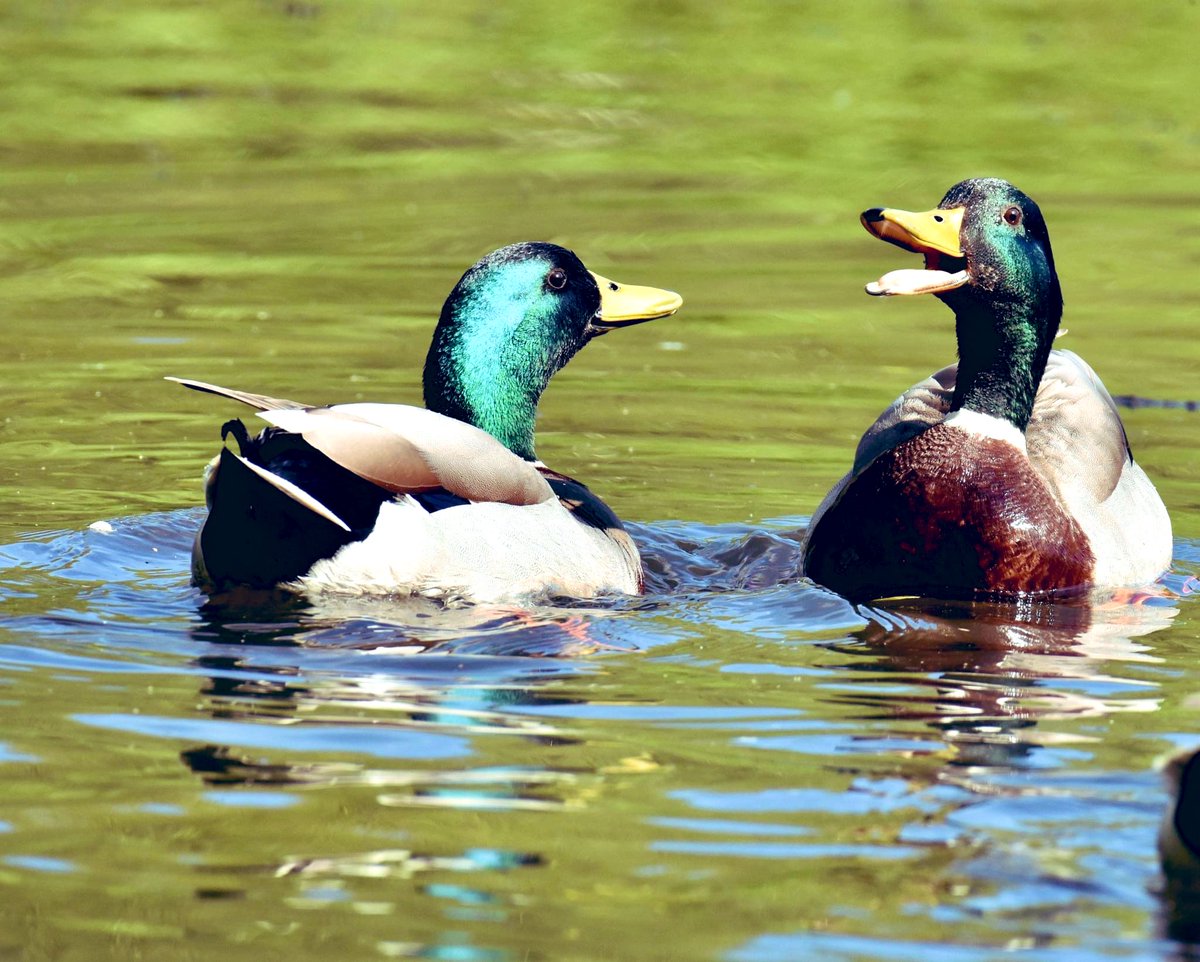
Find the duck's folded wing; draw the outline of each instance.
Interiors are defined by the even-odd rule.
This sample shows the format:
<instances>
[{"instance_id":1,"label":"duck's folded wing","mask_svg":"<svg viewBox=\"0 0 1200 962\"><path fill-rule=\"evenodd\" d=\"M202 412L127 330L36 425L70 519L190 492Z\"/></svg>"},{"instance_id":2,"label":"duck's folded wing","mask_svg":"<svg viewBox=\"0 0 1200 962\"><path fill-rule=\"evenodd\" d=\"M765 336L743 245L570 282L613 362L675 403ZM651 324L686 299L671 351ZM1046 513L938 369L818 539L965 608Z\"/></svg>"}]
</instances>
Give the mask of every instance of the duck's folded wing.
<instances>
[{"instance_id":1,"label":"duck's folded wing","mask_svg":"<svg viewBox=\"0 0 1200 962\"><path fill-rule=\"evenodd\" d=\"M857 448L852 475L858 473L880 455L944 419L950 408L957 372L957 364L952 364L933 374L904 392L886 409L864 434Z\"/></svg>"},{"instance_id":2,"label":"duck's folded wing","mask_svg":"<svg viewBox=\"0 0 1200 962\"><path fill-rule=\"evenodd\" d=\"M259 415L273 425L303 437L306 442L344 468L396 494L440 488L472 501L526 505L537 504L554 497L549 485L533 465L516 456L492 436L478 428L422 408L400 405L357 403L324 408L262 411Z\"/></svg>"},{"instance_id":3,"label":"duck's folded wing","mask_svg":"<svg viewBox=\"0 0 1200 962\"><path fill-rule=\"evenodd\" d=\"M1115 403L1091 367L1072 351L1058 350L1051 352L1037 393L1031 418L1026 433L1029 458L1040 475L1068 500L1072 494L1085 496L1096 504L1106 501L1120 483L1126 467L1132 460L1127 437Z\"/></svg>"},{"instance_id":4,"label":"duck's folded wing","mask_svg":"<svg viewBox=\"0 0 1200 962\"><path fill-rule=\"evenodd\" d=\"M301 436L312 447L343 468L397 495L440 488L471 501L528 505L541 503L554 497L551 487L532 464L522 460L489 434L469 424L424 409L403 405L360 403L315 408L296 402L185 379L167 378L192 389L232 399L256 408L263 419L287 432Z\"/></svg>"},{"instance_id":5,"label":"duck's folded wing","mask_svg":"<svg viewBox=\"0 0 1200 962\"><path fill-rule=\"evenodd\" d=\"M1105 585L1138 584L1155 579L1169 565L1173 548L1169 515L1151 480L1133 459L1121 418L1111 397L1090 366L1071 351L1053 351L1050 356L1026 434L1030 462L1058 495L1064 506L1086 534L1095 557L1094 581Z\"/></svg>"}]
</instances>

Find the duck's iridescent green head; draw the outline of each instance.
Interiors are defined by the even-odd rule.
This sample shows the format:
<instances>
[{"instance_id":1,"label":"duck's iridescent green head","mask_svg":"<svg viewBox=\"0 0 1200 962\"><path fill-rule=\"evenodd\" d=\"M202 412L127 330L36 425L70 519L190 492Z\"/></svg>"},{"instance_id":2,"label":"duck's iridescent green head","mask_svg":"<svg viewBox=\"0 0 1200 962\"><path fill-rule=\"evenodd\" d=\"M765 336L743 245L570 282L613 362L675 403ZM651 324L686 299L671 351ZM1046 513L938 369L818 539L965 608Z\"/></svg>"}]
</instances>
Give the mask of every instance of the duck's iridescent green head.
<instances>
[{"instance_id":1,"label":"duck's iridescent green head","mask_svg":"<svg viewBox=\"0 0 1200 962\"><path fill-rule=\"evenodd\" d=\"M872 295L935 294L956 312L960 368L953 408L966 407L1010 420L1023 430L1032 409L1033 398L1062 316L1062 296L1045 221L1035 201L1006 181L992 177L964 180L949 190L936 209L919 213L875 207L862 213L862 223L873 235L925 257L925 269L892 271L866 287Z\"/></svg>"},{"instance_id":2,"label":"duck's iridescent green head","mask_svg":"<svg viewBox=\"0 0 1200 962\"><path fill-rule=\"evenodd\" d=\"M573 252L549 243L527 242L507 246L484 257L463 275L443 306L424 369L425 404L430 409L485 429L521 457L535 461L533 434L537 402L550 379L592 338L605 332L674 313L683 302L677 294L653 288L624 286L591 273Z\"/></svg>"},{"instance_id":3,"label":"duck's iridescent green head","mask_svg":"<svg viewBox=\"0 0 1200 962\"><path fill-rule=\"evenodd\" d=\"M960 231L960 245L968 276L967 284L940 295L953 309L957 303L977 301L1036 304L1041 323L1052 323L1056 329L1062 314L1062 297L1045 220L1037 204L1021 191L1006 181L988 178L963 181L950 190L939 205L942 210L964 210Z\"/></svg>"}]
</instances>

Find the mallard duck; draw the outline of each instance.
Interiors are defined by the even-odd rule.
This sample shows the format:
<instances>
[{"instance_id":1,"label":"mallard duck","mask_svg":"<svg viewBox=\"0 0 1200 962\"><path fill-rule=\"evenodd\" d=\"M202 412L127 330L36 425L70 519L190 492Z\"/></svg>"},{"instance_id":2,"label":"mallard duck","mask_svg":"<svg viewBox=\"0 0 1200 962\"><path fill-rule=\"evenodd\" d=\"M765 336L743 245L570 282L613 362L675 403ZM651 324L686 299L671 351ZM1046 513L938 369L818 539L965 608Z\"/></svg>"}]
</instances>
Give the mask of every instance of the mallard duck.
<instances>
[{"instance_id":1,"label":"mallard duck","mask_svg":"<svg viewBox=\"0 0 1200 962\"><path fill-rule=\"evenodd\" d=\"M607 593L638 593L644 584L638 550L611 509L582 483L544 466L534 452L536 404L553 374L596 335L675 313L683 301L672 291L621 285L590 272L573 252L552 244L528 242L497 249L465 272L444 304L424 366L424 407L355 402L322 407L170 377L173 381L250 405L270 426L253 438L239 419L224 424L221 439L234 438L240 454L224 446L206 474L208 513L194 544L193 572L196 583L211 588L283 586L304 592L418 594L452 600L491 601L538 594L589 597Z\"/></svg>"},{"instance_id":2,"label":"mallard duck","mask_svg":"<svg viewBox=\"0 0 1200 962\"><path fill-rule=\"evenodd\" d=\"M833 488L812 519L804 551L805 573L813 580L855 600L900 596L1009 599L1032 593L1141 584L1154 580L1169 565L1172 547L1170 522L1158 492L1133 457L1115 404L1091 368L1073 352L1052 350L1062 314L1062 297L1046 225L1038 205L1014 186L1000 179L971 179L952 187L935 210L921 213L875 208L862 213L862 223L871 234L926 257L923 270L895 270L866 286L873 296L934 294L955 312L959 361L909 390L889 407L861 439L852 470Z\"/></svg>"}]
</instances>

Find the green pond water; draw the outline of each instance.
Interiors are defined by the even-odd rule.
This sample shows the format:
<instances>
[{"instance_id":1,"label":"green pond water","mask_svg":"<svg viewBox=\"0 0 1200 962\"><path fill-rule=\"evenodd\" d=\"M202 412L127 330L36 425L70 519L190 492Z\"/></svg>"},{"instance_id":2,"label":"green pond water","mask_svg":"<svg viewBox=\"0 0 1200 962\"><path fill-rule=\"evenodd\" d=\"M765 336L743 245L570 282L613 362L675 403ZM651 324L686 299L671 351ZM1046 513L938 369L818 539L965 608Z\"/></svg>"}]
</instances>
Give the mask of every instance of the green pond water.
<instances>
[{"instance_id":1,"label":"green pond water","mask_svg":"<svg viewBox=\"0 0 1200 962\"><path fill-rule=\"evenodd\" d=\"M18 0L0 7L0 384L0 957L19 959L522 959L1159 960L1190 958L1189 920L1161 896L1154 834L1166 801L1154 759L1199 740L1200 415L1182 403L1200 399L1200 133L1196 3L860 3L476 3ZM398 601L217 609L188 583L188 549L203 512L200 475L234 406L161 381L175 374L303 400L419 402L421 364L441 301L465 268L490 249L524 238L563 243L606 277L680 290L687 303L677 316L598 339L556 377L541 406L537 451L552 466L583 479L627 520L651 571L648 597L605 607L441 610ZM865 235L857 213L873 205L931 208L954 181L1002 175L1033 195L1046 214L1067 302L1063 345L1088 358L1113 393L1151 400L1122 410L1135 455L1159 487L1174 521L1177 563L1151 592L1102 606L903 612L856 608L810 583L788 584L805 520L849 463L859 434L895 395L954 356L952 315L932 298L871 300L862 284L913 259Z\"/></svg>"}]
</instances>

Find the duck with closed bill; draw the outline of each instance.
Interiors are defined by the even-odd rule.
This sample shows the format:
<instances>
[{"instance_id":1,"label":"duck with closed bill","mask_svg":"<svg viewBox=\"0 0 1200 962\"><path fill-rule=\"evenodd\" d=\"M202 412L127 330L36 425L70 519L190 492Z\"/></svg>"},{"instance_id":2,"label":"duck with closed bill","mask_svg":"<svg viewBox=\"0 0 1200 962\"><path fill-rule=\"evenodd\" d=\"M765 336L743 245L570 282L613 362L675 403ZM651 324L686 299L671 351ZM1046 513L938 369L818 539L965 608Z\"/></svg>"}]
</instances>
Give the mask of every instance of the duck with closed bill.
<instances>
[{"instance_id":1,"label":"duck with closed bill","mask_svg":"<svg viewBox=\"0 0 1200 962\"><path fill-rule=\"evenodd\" d=\"M550 379L581 348L599 334L673 314L683 303L675 292L618 284L590 272L572 252L552 244L527 241L489 253L463 275L444 304L424 368L424 408L382 403L353 403L322 407L175 378L181 385L248 404L271 426L252 437L239 419L224 424L221 437L235 439L239 454L225 446L209 467L205 484L208 513L192 550L194 579L208 589L284 586L298 591L422 595L450 600L493 601L540 595L582 597L642 591L640 553L611 509L582 483L544 466L534 452L534 423L539 399Z\"/></svg>"},{"instance_id":2,"label":"duck with closed bill","mask_svg":"<svg viewBox=\"0 0 1200 962\"><path fill-rule=\"evenodd\" d=\"M924 269L895 270L866 286L868 293L880 296L934 294L955 313L959 361L911 388L887 409L861 439L852 469L832 490L812 518L804 550L804 571L811 579L856 601L902 596L1009 599L1038 593L1144 584L1157 578L1171 562L1171 525L1160 496L1133 456L1114 402L1091 368L1073 352L1051 350L1061 319L1063 301L1045 221L1036 203L1012 185L1000 179L971 179L953 186L936 209L922 213L876 208L862 214L863 225L875 236L925 257Z\"/></svg>"}]
</instances>

